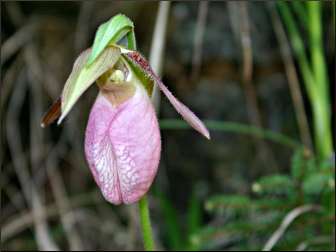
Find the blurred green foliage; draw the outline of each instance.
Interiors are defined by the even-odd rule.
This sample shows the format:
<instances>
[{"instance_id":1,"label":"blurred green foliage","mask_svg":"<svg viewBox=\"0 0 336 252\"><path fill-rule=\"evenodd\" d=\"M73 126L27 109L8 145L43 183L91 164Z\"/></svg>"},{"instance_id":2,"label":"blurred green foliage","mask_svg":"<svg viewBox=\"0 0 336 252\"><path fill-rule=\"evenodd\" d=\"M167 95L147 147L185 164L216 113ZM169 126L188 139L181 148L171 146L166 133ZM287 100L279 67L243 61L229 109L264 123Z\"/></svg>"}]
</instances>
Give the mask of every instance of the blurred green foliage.
<instances>
[{"instance_id":1,"label":"blurred green foliage","mask_svg":"<svg viewBox=\"0 0 336 252\"><path fill-rule=\"evenodd\" d=\"M240 195L236 194L228 195L215 195L206 200L204 207L207 212L212 215L215 220L224 219L222 224L218 225L219 221L213 222L216 224L201 225L201 206L192 194L186 219L188 220L187 227L188 232L181 234L182 226L175 209L169 201L163 194L159 194L161 210L165 221L168 246L171 249L201 250L230 248L230 250L261 250L269 237L279 226L281 222L292 209L304 205L314 205L319 206L317 211L309 212L297 217L273 249L280 250L287 250L296 249L305 242L309 242L309 249L324 250L332 250L333 246L331 234L333 227L335 208L335 192L334 167L332 162L328 161L321 162L311 155L307 155L303 148L298 148L293 154L290 174L275 174L261 177L251 185L251 195ZM314 240L322 241L314 244Z\"/></svg>"},{"instance_id":2,"label":"blurred green foliage","mask_svg":"<svg viewBox=\"0 0 336 252\"><path fill-rule=\"evenodd\" d=\"M271 249L280 250L334 250L335 242L333 237L335 218L335 164L333 156L330 102L330 89L324 54L322 32L323 28L321 3L317 1L308 3L297 1L290 2L278 1L276 5L283 19L284 25L288 32L294 54L298 62L298 68L301 73L306 93L307 92L312 110L314 125L313 129L315 140L315 153L285 136L270 131L236 123L214 121L207 122L208 129L232 132L239 134L246 134L271 140L283 144L293 149L289 172L262 176L251 185L251 193L247 195L235 194L219 194L206 199L204 208L214 221L210 222L206 225L200 225L200 209L188 211L188 220L194 214L194 221L197 227L181 236L181 228L175 211L168 199L160 195L162 211L167 223L167 236L170 249L194 249L198 250L219 249L242 250L259 250L263 249L268 240L290 213L302 206L314 206L311 211L303 212L294 219ZM188 127L184 122L173 120L161 120L160 124L162 129L184 129ZM309 36L309 44L305 43L305 36ZM306 56L309 51L311 56Z\"/></svg>"}]
</instances>

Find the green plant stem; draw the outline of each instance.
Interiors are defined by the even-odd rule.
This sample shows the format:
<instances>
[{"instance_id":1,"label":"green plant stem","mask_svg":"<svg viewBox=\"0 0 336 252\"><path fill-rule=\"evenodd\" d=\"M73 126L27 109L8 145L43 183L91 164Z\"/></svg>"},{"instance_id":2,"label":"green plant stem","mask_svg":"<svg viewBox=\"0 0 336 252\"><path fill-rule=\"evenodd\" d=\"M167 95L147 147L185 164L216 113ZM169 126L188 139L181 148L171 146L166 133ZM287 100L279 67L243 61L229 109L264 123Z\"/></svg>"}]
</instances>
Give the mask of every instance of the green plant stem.
<instances>
[{"instance_id":1,"label":"green plant stem","mask_svg":"<svg viewBox=\"0 0 336 252\"><path fill-rule=\"evenodd\" d=\"M306 56L304 44L297 27L293 16L288 7L286 2L278 1L277 5L279 8L280 14L282 15L284 23L288 31L290 40L293 48L294 54L296 55L302 74L305 85L309 97L313 102L317 97L318 90L314 83L314 78L309 64L308 57Z\"/></svg>"},{"instance_id":2,"label":"green plant stem","mask_svg":"<svg viewBox=\"0 0 336 252\"><path fill-rule=\"evenodd\" d=\"M301 1L292 1L290 2L294 11L297 15L300 20L300 21L305 28L305 29L309 29L308 28L309 23L308 25L307 11L305 7L305 3Z\"/></svg>"},{"instance_id":3,"label":"green plant stem","mask_svg":"<svg viewBox=\"0 0 336 252\"><path fill-rule=\"evenodd\" d=\"M140 221L144 244L144 249L147 251L153 251L154 249L154 243L151 224L149 213L148 202L146 195L139 201Z\"/></svg>"},{"instance_id":4,"label":"green plant stem","mask_svg":"<svg viewBox=\"0 0 336 252\"><path fill-rule=\"evenodd\" d=\"M318 103L313 110L314 116L320 120L315 120L316 142L320 156L323 158L329 158L332 152L331 134L330 125L331 124L330 117L330 108L327 73L323 49L322 27L321 16L321 3L317 1L318 2L307 2L308 8L309 25L310 47L311 56L313 73L316 81L315 85L319 87L319 96Z\"/></svg>"},{"instance_id":5,"label":"green plant stem","mask_svg":"<svg viewBox=\"0 0 336 252\"><path fill-rule=\"evenodd\" d=\"M144 248L147 251L153 251L154 249L154 243L152 230L149 211L148 202L146 195L144 195L140 200L138 204L140 215L140 223L142 231L143 238ZM134 30L133 30L127 34L127 45L128 49L132 50L136 50L136 42Z\"/></svg>"},{"instance_id":6,"label":"green plant stem","mask_svg":"<svg viewBox=\"0 0 336 252\"><path fill-rule=\"evenodd\" d=\"M303 146L299 142L279 133L257 127L233 122L226 122L220 121L204 120L206 126L211 130L225 131L234 133L245 134L270 140L284 145L295 149ZM191 127L188 124L182 120L176 119L160 119L160 129L187 129Z\"/></svg>"},{"instance_id":7,"label":"green plant stem","mask_svg":"<svg viewBox=\"0 0 336 252\"><path fill-rule=\"evenodd\" d=\"M316 152L319 158L323 159L331 157L332 151L331 122L330 115L330 107L327 74L322 45L322 34L321 11L320 2L308 2L308 31L310 39L310 48L312 64L308 61L308 57L306 56L305 47L293 16L286 2L282 1L278 1L277 4L290 38L294 53L297 58L304 82L305 86L312 108L314 124L314 133Z\"/></svg>"}]
</instances>

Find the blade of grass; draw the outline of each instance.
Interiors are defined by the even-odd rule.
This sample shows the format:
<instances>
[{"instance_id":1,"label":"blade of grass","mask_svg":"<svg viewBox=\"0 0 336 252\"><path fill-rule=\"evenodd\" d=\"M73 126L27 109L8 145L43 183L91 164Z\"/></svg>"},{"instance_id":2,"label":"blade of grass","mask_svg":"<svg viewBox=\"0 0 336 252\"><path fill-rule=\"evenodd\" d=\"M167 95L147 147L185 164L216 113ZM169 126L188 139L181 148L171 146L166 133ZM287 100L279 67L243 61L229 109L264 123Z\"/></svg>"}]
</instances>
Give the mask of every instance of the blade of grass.
<instances>
[{"instance_id":1,"label":"blade of grass","mask_svg":"<svg viewBox=\"0 0 336 252\"><path fill-rule=\"evenodd\" d=\"M167 197L162 193L157 191L157 195L159 199L160 205L160 206L167 231L167 237L170 249L174 250L178 250L182 249L182 241L181 237L182 237L180 230L181 230L178 219L176 210L173 205Z\"/></svg>"},{"instance_id":2,"label":"blade of grass","mask_svg":"<svg viewBox=\"0 0 336 252\"><path fill-rule=\"evenodd\" d=\"M292 1L289 3L291 3L293 10L296 14L300 20L300 21L305 28L307 28L309 24L308 21L307 15L307 11L305 7L304 2L300 1Z\"/></svg>"},{"instance_id":3,"label":"blade of grass","mask_svg":"<svg viewBox=\"0 0 336 252\"><path fill-rule=\"evenodd\" d=\"M266 139L270 140L277 143L284 145L291 148L296 148L302 146L299 142L279 133L253 126L240 123L219 121L205 120L205 125L211 130L215 130L228 132L240 134L244 134ZM191 127L188 124L182 120L176 119L160 119L160 128L165 130L172 129L187 129Z\"/></svg>"},{"instance_id":4,"label":"blade of grass","mask_svg":"<svg viewBox=\"0 0 336 252\"><path fill-rule=\"evenodd\" d=\"M315 116L320 118L314 127L317 127L316 138L316 142L320 152L321 158L328 158L332 153L332 149L330 123L330 105L328 87L328 78L323 49L322 27L321 16L321 3L317 1L315 2L307 2L309 18L309 25L310 47L311 56L313 72L316 81L316 85L319 87L320 99L314 111Z\"/></svg>"},{"instance_id":5,"label":"blade of grass","mask_svg":"<svg viewBox=\"0 0 336 252\"><path fill-rule=\"evenodd\" d=\"M201 226L201 207L202 207L201 203L197 197L196 190L196 188L194 188L189 203L187 214L187 224L188 222L187 231L187 236L186 234L187 240L187 250L191 251L195 251L198 250L197 246L191 242L192 235L197 233Z\"/></svg>"},{"instance_id":6,"label":"blade of grass","mask_svg":"<svg viewBox=\"0 0 336 252\"><path fill-rule=\"evenodd\" d=\"M288 83L294 107L299 130L300 134L301 140L311 151L313 147L309 127L308 121L301 90L297 71L295 66L293 57L291 53L291 48L279 15L275 8L274 3L268 3L268 7L270 12L275 34L279 45L282 58L284 63L284 67L287 75Z\"/></svg>"},{"instance_id":7,"label":"blade of grass","mask_svg":"<svg viewBox=\"0 0 336 252\"><path fill-rule=\"evenodd\" d=\"M306 55L304 44L292 14L286 2L278 0L277 5L282 16L285 25L288 31L294 53L297 58L304 82L307 93L312 107L314 124L314 134L316 151L320 159L324 159L330 157L332 150L332 144L330 124L329 97L328 90L328 85L326 79L326 69L323 65L324 59L322 45L321 27L322 27L320 14L321 10L319 5L312 5L309 9L309 27L310 41L311 43L310 48L313 63L311 69L311 66Z\"/></svg>"},{"instance_id":8,"label":"blade of grass","mask_svg":"<svg viewBox=\"0 0 336 252\"><path fill-rule=\"evenodd\" d=\"M281 14L289 35L294 52L298 60L307 91L310 99L313 100L316 98L318 91L314 84L315 80L311 71L308 59L305 52L305 47L294 19L286 2L278 1L277 5Z\"/></svg>"}]
</instances>

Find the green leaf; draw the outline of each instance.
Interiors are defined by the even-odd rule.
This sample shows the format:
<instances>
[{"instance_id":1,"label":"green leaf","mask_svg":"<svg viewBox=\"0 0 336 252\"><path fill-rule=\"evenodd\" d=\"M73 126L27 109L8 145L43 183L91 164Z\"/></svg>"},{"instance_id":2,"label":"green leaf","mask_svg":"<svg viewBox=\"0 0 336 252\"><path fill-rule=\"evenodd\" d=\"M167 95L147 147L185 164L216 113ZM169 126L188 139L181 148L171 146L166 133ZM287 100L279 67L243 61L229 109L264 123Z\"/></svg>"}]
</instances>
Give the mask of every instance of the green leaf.
<instances>
[{"instance_id":1,"label":"green leaf","mask_svg":"<svg viewBox=\"0 0 336 252\"><path fill-rule=\"evenodd\" d=\"M87 66L91 65L104 50L108 45L115 44L126 35L131 32L133 34L134 27L133 22L129 18L122 14L118 14L110 19L110 20L100 25L96 33L94 41L92 48L92 51L87 62ZM135 39L131 42L135 43Z\"/></svg>"},{"instance_id":2,"label":"green leaf","mask_svg":"<svg viewBox=\"0 0 336 252\"><path fill-rule=\"evenodd\" d=\"M101 55L97 58L93 64L87 67L85 64L91 51L91 49L82 52L75 62L73 69L68 79L65 84L62 94L62 103L61 107L62 113L58 121L58 125L69 112L81 95L105 72L109 69L113 67L118 60L120 56L120 49L112 46L105 49Z\"/></svg>"},{"instance_id":3,"label":"green leaf","mask_svg":"<svg viewBox=\"0 0 336 252\"><path fill-rule=\"evenodd\" d=\"M237 210L239 209L242 210L248 210L249 207L251 203L250 199L246 196L240 195L217 195L219 196L214 196L207 200L205 207L207 211L212 211L218 209L218 210L226 208L233 208Z\"/></svg>"},{"instance_id":4,"label":"green leaf","mask_svg":"<svg viewBox=\"0 0 336 252\"><path fill-rule=\"evenodd\" d=\"M134 30L133 31L128 33L127 36L127 48L130 50L136 50L136 42Z\"/></svg>"},{"instance_id":5,"label":"green leaf","mask_svg":"<svg viewBox=\"0 0 336 252\"><path fill-rule=\"evenodd\" d=\"M303 169L304 161L303 152L303 148L298 148L294 153L293 157L292 155L291 166L291 174L294 179L300 179L303 175Z\"/></svg>"},{"instance_id":6,"label":"green leaf","mask_svg":"<svg viewBox=\"0 0 336 252\"><path fill-rule=\"evenodd\" d=\"M317 194L321 193L323 189L328 188L329 182L332 178L333 178L331 174L317 173L312 173L304 180L303 185L303 191L307 194Z\"/></svg>"},{"instance_id":7,"label":"green leaf","mask_svg":"<svg viewBox=\"0 0 336 252\"><path fill-rule=\"evenodd\" d=\"M191 196L188 208L187 214L188 228L187 226L188 234L190 234L195 233L199 228L200 227L201 217L201 209L202 207L200 202L195 192L193 192Z\"/></svg>"},{"instance_id":8,"label":"green leaf","mask_svg":"<svg viewBox=\"0 0 336 252\"><path fill-rule=\"evenodd\" d=\"M253 184L252 189L255 193L262 194L264 193L269 194L289 194L294 191L294 186L293 182L289 176L280 174L276 174L274 175L264 176Z\"/></svg>"}]
</instances>

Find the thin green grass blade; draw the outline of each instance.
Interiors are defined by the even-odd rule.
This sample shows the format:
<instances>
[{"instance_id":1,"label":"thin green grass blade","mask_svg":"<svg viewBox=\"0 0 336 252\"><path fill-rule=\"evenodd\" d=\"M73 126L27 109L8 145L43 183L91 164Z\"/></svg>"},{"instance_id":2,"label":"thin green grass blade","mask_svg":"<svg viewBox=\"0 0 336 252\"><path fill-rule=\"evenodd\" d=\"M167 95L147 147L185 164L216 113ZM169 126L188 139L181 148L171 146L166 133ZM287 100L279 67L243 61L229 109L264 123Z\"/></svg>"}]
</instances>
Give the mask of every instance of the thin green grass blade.
<instances>
[{"instance_id":1,"label":"thin green grass blade","mask_svg":"<svg viewBox=\"0 0 336 252\"><path fill-rule=\"evenodd\" d=\"M210 130L221 131L240 134L244 134L260 138L264 138L291 148L297 148L303 146L300 143L282 134L272 131L264 129L249 125L233 122L215 121L209 120L205 120L205 124ZM182 120L176 119L160 119L160 127L165 130L172 129L188 129L191 127L187 123Z\"/></svg>"}]
</instances>

